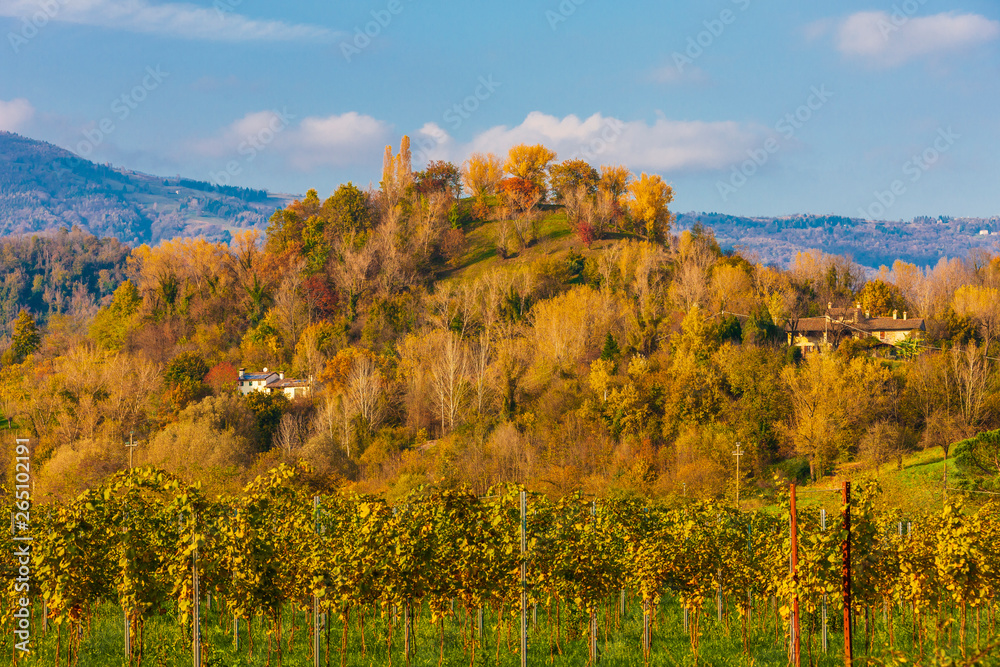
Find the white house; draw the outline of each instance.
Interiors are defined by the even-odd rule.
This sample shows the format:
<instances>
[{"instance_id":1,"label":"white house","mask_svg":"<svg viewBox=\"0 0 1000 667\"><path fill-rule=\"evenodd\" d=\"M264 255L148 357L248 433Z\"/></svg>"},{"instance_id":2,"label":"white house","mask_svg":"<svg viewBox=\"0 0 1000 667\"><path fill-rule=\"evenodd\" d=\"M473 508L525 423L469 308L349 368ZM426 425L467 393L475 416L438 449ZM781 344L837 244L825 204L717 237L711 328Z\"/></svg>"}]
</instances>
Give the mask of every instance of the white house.
<instances>
[{"instance_id":1,"label":"white house","mask_svg":"<svg viewBox=\"0 0 1000 667\"><path fill-rule=\"evenodd\" d=\"M311 392L311 382L306 380L292 379L286 379L283 372L270 371L265 367L261 373L247 373L244 368L239 370L238 381L238 389L244 396L254 391L269 393L283 393L290 399L308 396Z\"/></svg>"}]
</instances>

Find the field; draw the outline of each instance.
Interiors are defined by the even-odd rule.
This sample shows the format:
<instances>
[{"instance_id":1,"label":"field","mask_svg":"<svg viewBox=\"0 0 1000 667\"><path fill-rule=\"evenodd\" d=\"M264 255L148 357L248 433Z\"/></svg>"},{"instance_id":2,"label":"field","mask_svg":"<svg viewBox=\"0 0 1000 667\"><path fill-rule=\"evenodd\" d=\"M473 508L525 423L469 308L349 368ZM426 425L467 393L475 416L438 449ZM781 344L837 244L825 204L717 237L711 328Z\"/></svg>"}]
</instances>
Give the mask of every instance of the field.
<instances>
[{"instance_id":1,"label":"field","mask_svg":"<svg viewBox=\"0 0 1000 667\"><path fill-rule=\"evenodd\" d=\"M1000 528L994 504L976 506L955 495L941 510L904 514L881 503L878 484L858 484L850 500L851 533L841 528L840 509L821 508L839 495L821 487L802 489L802 498L825 497L827 501L793 509L791 487L774 507L748 513L720 503L691 502L671 507L618 498L586 499L577 494L555 500L506 484L481 497L462 490L418 493L395 505L372 497L312 496L296 482L297 470L282 465L257 479L242 497L213 500L154 469L136 469L26 525L18 518L17 531L30 530L33 542L28 578L32 583L35 651L22 665L124 665L125 624L134 638L133 663L160 665L186 664L193 649L190 636L197 608L204 665L312 665L311 614L326 613L329 621L321 632L321 664L364 665L405 664L426 665L517 665L520 661L520 609L526 608L529 664L578 665L786 665L794 599L799 604L800 662L819 666L843 662L843 544L849 539L854 653L857 664L898 664L904 654L915 664L987 664L1000 649L996 620ZM15 611L23 606L10 585L1 599L2 655L13 655ZM11 558L20 533L3 550L4 581L14 582L22 562ZM40 591L46 600L48 628L41 628ZM822 649L824 608L828 622L828 651ZM644 624L650 627L648 655L644 655ZM234 621L241 618L238 649Z\"/></svg>"},{"instance_id":2,"label":"field","mask_svg":"<svg viewBox=\"0 0 1000 667\"><path fill-rule=\"evenodd\" d=\"M482 637L476 632L477 615L459 609L440 626L428 624L429 610L425 607L413 618L410 661L405 660L403 615L386 609L366 608L363 621L358 609L351 614L345 645L342 620L334 618L321 636L320 664L354 667L409 664L415 666L456 665L519 666L518 639L519 614L508 615L498 629L495 610L485 612ZM856 620L855 660L857 664L892 664L903 655L920 664L1000 664L991 657L1000 653L1000 635L988 633L994 620L983 615L978 627L967 627L966 661L962 659L956 623L945 620L937 632L932 623L922 662L914 640L911 616L897 609L893 630L895 647L891 647L883 614L874 614L870 641L865 641L864 618ZM288 667L313 666L311 615L306 611L284 612L281 656L273 639L268 657L269 640L259 623L254 624L252 657L245 624L241 626L240 650L235 649L232 620L219 606L203 606L203 666L245 667L282 664ZM774 609L773 601L761 600L755 607L744 648L742 620L728 600L720 623L715 607L702 615L698 665L788 665L787 628ZM563 605L557 632L554 607L528 610L528 665L588 665L588 623L584 615L572 613ZM601 607L597 647L597 664L613 667L643 666L641 601L629 594L625 600L625 615L620 615L619 601ZM93 667L116 667L125 664L123 623L120 609L107 603L101 607L90 627L84 629L78 664ZM655 617L649 665L695 665L681 607L675 598L662 603ZM160 666L192 664L190 637L183 637L175 618L167 615L148 624L141 664ZM821 613L803 615L802 664L822 666L843 664L843 638L837 613L829 612L828 651L822 650ZM56 665L56 632L52 627L38 640L31 656L17 660L18 665Z\"/></svg>"}]
</instances>

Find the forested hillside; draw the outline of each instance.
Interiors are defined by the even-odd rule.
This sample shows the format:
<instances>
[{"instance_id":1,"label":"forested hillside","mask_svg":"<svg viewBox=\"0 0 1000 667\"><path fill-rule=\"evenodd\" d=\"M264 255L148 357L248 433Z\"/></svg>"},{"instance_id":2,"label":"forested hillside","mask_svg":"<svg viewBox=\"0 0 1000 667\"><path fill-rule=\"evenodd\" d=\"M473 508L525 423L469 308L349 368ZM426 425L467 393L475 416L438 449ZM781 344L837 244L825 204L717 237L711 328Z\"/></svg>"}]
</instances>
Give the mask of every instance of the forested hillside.
<instances>
[{"instance_id":1,"label":"forested hillside","mask_svg":"<svg viewBox=\"0 0 1000 667\"><path fill-rule=\"evenodd\" d=\"M345 487L397 497L424 483L446 488L467 484L480 493L496 482L516 480L540 491L720 497L741 488L744 499L769 488L773 473L821 477L846 464L874 470L915 450L949 446L1000 426L996 341L1000 325L1000 257L984 253L946 260L926 269L900 260L874 277L852 260L816 251L798 253L787 271L735 251L723 252L711 228L697 225L679 233L669 210L673 192L659 176L558 158L543 146L514 146L506 157L474 154L461 166L438 161L414 173L406 139L398 153L387 147L382 183L374 192L345 183L324 200L315 190L273 214L265 234L249 229L229 241L179 240L131 249L74 231L49 239L4 241L2 257L17 277L4 294L9 337L3 360L0 407L12 430L34 439L39 498L67 496L127 466L130 433L139 444L134 458L204 482L212 493L231 489L278 461L309 461L316 488ZM782 328L790 322L854 303L877 316L906 311L927 324L918 344L894 347L847 338L836 351L803 359ZM237 392L237 371L266 368L311 381L312 396L289 401L282 395ZM998 471L984 438L957 447L961 484L995 487ZM737 483L731 463L737 442L745 452Z\"/></svg>"},{"instance_id":2,"label":"forested hillside","mask_svg":"<svg viewBox=\"0 0 1000 667\"><path fill-rule=\"evenodd\" d=\"M272 212L287 200L272 197L265 191L212 184L183 178L163 178L92 163L56 146L0 131L0 235L25 234L77 227L101 237L113 237L130 244L197 235L216 240L229 240L234 230L263 225Z\"/></svg>"},{"instance_id":3,"label":"forested hillside","mask_svg":"<svg viewBox=\"0 0 1000 667\"><path fill-rule=\"evenodd\" d=\"M740 248L743 252L752 254L761 261L785 267L791 266L797 254L806 249L819 249L827 253L848 256L861 265L874 269L884 265L889 266L897 259L920 266L933 266L943 258L964 257L976 252L999 252L1000 248L1000 217L982 218L919 217L909 221L877 221L837 216L804 215L777 217L744 217L712 213L692 213L678 216L677 226L687 228L699 223L712 228L723 248Z\"/></svg>"}]
</instances>

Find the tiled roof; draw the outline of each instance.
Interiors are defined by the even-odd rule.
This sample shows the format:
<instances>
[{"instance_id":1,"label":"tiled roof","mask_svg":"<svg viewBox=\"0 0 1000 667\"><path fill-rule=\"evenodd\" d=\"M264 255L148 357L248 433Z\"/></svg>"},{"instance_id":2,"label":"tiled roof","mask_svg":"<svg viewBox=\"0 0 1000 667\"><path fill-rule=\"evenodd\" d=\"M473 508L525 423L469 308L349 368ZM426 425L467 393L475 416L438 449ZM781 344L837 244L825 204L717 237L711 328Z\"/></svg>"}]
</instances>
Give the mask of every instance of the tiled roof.
<instances>
[{"instance_id":1,"label":"tiled roof","mask_svg":"<svg viewBox=\"0 0 1000 667\"><path fill-rule=\"evenodd\" d=\"M860 308L849 307L851 308L834 308L828 309L827 313L831 318L838 319L863 319L864 317L863 313Z\"/></svg>"},{"instance_id":2,"label":"tiled roof","mask_svg":"<svg viewBox=\"0 0 1000 667\"><path fill-rule=\"evenodd\" d=\"M284 379L282 380L277 380L270 382L265 386L269 389L280 389L298 387L305 387L309 384L306 380L290 379Z\"/></svg>"},{"instance_id":3,"label":"tiled roof","mask_svg":"<svg viewBox=\"0 0 1000 667\"><path fill-rule=\"evenodd\" d=\"M878 317L863 322L860 327L870 331L910 331L916 329L921 330L925 330L925 324L923 319L912 318L906 319L900 319L888 317Z\"/></svg>"},{"instance_id":4,"label":"tiled roof","mask_svg":"<svg viewBox=\"0 0 1000 667\"><path fill-rule=\"evenodd\" d=\"M794 328L791 324L786 325L786 331L791 332L803 333L830 332L845 330L844 324L834 320L829 320L825 317L809 317L796 320Z\"/></svg>"},{"instance_id":5,"label":"tiled roof","mask_svg":"<svg viewBox=\"0 0 1000 667\"><path fill-rule=\"evenodd\" d=\"M278 375L278 373L268 372L270 373L244 373L241 379L246 380L266 380L270 378Z\"/></svg>"},{"instance_id":6,"label":"tiled roof","mask_svg":"<svg viewBox=\"0 0 1000 667\"><path fill-rule=\"evenodd\" d=\"M813 333L855 331L862 332L926 330L924 319L920 318L901 319L889 317L866 318L862 317L855 323L849 320L843 322L825 317L799 318L793 327L790 322L785 328L787 332L804 334Z\"/></svg>"}]
</instances>

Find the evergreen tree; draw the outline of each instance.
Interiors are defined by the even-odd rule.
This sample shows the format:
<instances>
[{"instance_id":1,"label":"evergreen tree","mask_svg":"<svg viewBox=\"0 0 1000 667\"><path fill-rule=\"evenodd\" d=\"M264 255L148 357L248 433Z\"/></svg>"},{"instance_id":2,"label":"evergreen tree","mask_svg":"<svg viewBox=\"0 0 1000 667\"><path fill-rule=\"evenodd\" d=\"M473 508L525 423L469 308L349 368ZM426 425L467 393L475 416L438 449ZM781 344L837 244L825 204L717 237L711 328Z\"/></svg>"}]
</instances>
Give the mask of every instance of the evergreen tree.
<instances>
[{"instance_id":1,"label":"evergreen tree","mask_svg":"<svg viewBox=\"0 0 1000 667\"><path fill-rule=\"evenodd\" d=\"M34 319L27 311L22 309L16 321L10 347L3 355L1 360L4 365L10 365L22 363L26 357L37 351L41 346L41 336Z\"/></svg>"},{"instance_id":2,"label":"evergreen tree","mask_svg":"<svg viewBox=\"0 0 1000 667\"><path fill-rule=\"evenodd\" d=\"M618 344L612 333L608 331L604 344L600 358L606 361L616 361L620 354L620 349Z\"/></svg>"}]
</instances>

